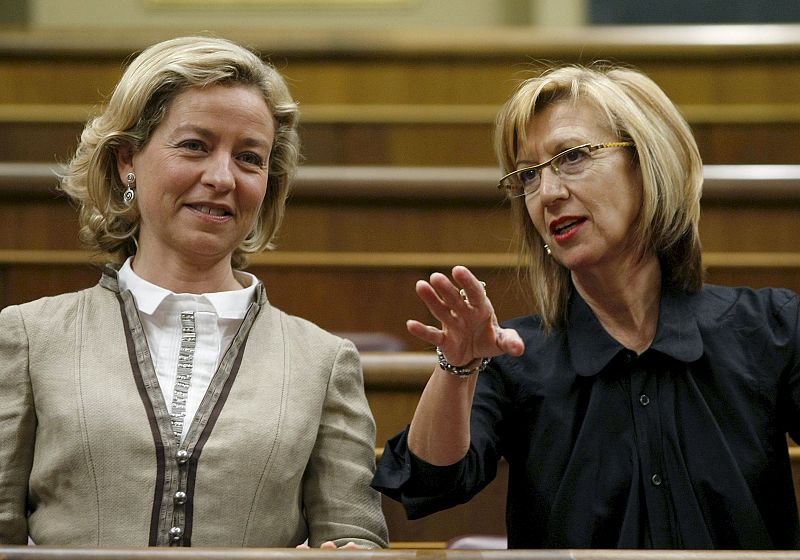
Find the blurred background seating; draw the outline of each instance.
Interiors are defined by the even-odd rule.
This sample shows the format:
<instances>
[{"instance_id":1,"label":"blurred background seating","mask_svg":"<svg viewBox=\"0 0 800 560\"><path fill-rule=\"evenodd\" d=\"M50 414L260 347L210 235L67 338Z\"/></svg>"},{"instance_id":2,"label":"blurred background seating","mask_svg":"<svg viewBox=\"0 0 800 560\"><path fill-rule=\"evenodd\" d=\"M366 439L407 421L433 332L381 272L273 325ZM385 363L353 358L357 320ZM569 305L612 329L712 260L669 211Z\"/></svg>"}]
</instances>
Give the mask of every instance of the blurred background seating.
<instances>
[{"instance_id":1,"label":"blurred background seating","mask_svg":"<svg viewBox=\"0 0 800 560\"><path fill-rule=\"evenodd\" d=\"M250 45L274 63L288 79L301 108L305 164L298 177L275 252L254 257L250 269L266 282L271 302L352 339L363 353L366 389L377 421L379 446L409 421L434 362L433 353L405 333L405 319L428 314L414 294L414 282L435 271L466 263L487 283L501 319L532 312L516 284L514 244L507 204L494 186L499 174L492 150L493 119L502 102L540 59L582 63L602 59L634 65L651 75L680 106L696 135L706 166L701 233L710 283L800 288L800 5L794 0L763 0L744 3L678 0L476 0L454 3L425 0L303 2L255 0L242 4L201 0L8 0L0 8L0 263L0 307L91 285L98 280L97 263L78 246L76 212L54 189L59 166L69 159L85 121L103 103L132 53L171 35L209 32ZM443 547L456 535L503 534L506 465L501 463L497 480L471 503L414 522L406 520L398 503L384 502L392 539L419 547ZM800 447L791 447L796 472L800 472Z\"/></svg>"}]
</instances>

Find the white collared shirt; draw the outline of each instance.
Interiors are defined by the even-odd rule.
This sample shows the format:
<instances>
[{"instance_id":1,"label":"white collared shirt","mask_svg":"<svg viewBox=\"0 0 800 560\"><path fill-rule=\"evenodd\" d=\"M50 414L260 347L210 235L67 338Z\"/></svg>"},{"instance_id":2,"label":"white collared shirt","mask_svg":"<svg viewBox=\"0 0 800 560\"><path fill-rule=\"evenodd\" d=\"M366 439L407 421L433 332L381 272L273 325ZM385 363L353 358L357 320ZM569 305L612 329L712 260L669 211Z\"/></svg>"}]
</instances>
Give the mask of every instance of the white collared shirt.
<instances>
[{"instance_id":1,"label":"white collared shirt","mask_svg":"<svg viewBox=\"0 0 800 560\"><path fill-rule=\"evenodd\" d=\"M127 259L118 272L118 280L120 291L130 290L134 297L148 344L152 360L167 407L171 414L181 339L181 312L190 311L195 313L196 344L181 437L182 442L222 357L233 339L254 297L258 281L253 274L237 271L238 278L251 281L248 286L239 290L200 294L177 294L144 280L135 273L131 266L132 257Z\"/></svg>"}]
</instances>

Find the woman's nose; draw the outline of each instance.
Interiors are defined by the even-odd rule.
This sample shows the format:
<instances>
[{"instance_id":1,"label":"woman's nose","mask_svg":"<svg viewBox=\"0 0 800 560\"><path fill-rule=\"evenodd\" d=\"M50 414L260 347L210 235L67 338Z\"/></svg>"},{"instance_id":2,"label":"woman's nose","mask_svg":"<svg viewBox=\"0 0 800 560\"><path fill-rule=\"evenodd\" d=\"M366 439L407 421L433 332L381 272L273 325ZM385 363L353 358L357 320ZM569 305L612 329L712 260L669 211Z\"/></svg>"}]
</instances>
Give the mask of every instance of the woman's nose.
<instances>
[{"instance_id":1,"label":"woman's nose","mask_svg":"<svg viewBox=\"0 0 800 560\"><path fill-rule=\"evenodd\" d=\"M236 164L230 156L222 154L217 154L207 159L207 165L204 171L203 178L203 184L220 191L227 191L235 189L235 179L232 166Z\"/></svg>"},{"instance_id":2,"label":"woman's nose","mask_svg":"<svg viewBox=\"0 0 800 560\"><path fill-rule=\"evenodd\" d=\"M560 199L568 197L568 191L562 181L554 166L548 165L541 170L539 193L540 198L542 203L546 205Z\"/></svg>"}]
</instances>

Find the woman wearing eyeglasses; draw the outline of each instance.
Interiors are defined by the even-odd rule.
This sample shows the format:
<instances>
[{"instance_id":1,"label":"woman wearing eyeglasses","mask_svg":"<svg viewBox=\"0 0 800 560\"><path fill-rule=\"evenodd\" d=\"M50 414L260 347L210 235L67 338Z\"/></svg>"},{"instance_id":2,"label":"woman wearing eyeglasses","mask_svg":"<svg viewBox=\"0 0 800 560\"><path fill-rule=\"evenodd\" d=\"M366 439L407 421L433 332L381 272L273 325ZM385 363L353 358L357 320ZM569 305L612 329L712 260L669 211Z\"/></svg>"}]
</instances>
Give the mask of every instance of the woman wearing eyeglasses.
<instances>
[{"instance_id":1,"label":"woman wearing eyeglasses","mask_svg":"<svg viewBox=\"0 0 800 560\"><path fill-rule=\"evenodd\" d=\"M410 427L387 443L373 486L403 503L409 518L417 518L469 500L493 479L501 457L509 463L509 485L506 516L509 548L799 548L800 532L785 434L800 441L800 358L798 354L798 296L786 290L753 290L704 285L698 226L703 169L696 144L684 119L657 85L641 73L621 67L558 67L523 83L499 114L495 147L506 174L498 186L508 192L521 240L520 249L536 314L499 324L485 287L466 267L454 267L451 278L437 272L415 289L440 325L408 321L409 332L437 348L439 363L427 384Z\"/></svg>"}]
</instances>

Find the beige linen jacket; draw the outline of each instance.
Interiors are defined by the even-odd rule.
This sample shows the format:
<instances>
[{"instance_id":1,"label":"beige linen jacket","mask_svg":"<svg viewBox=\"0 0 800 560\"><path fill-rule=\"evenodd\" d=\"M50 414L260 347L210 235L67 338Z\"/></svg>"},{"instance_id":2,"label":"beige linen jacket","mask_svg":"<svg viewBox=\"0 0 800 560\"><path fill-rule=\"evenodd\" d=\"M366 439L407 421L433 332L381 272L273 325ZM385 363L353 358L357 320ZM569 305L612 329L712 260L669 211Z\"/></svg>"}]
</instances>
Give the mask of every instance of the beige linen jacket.
<instances>
[{"instance_id":1,"label":"beige linen jacket","mask_svg":"<svg viewBox=\"0 0 800 560\"><path fill-rule=\"evenodd\" d=\"M176 545L181 546L292 547L308 538L312 547L330 539L341 545L349 541L372 547L388 545L379 496L369 485L373 474L375 425L364 393L359 357L353 344L269 305L263 285L219 367L181 445L176 441L131 292L119 293L115 271L107 267L97 287L6 308L0 314L0 544L24 544L29 534L37 544L111 547Z\"/></svg>"}]
</instances>

